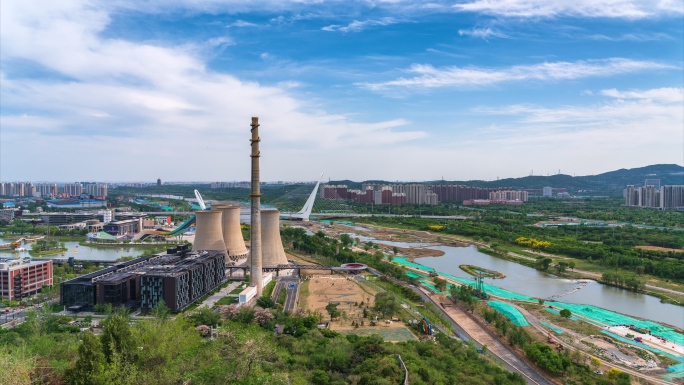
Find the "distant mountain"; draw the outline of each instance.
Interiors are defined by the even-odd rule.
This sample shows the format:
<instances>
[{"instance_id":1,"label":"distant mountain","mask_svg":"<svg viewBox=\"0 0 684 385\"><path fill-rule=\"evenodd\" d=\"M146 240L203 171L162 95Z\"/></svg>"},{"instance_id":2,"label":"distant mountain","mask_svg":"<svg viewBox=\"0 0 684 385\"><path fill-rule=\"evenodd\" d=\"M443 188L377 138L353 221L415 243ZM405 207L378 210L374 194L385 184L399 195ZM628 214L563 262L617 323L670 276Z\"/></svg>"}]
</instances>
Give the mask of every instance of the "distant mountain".
<instances>
[{"instance_id":1,"label":"distant mountain","mask_svg":"<svg viewBox=\"0 0 684 385\"><path fill-rule=\"evenodd\" d=\"M582 191L615 195L620 194L626 185L642 186L645 179L661 179L661 185L684 185L684 167L676 164L659 164L630 169L621 169L596 175L574 177L570 175L561 174L546 176L529 176L518 178L509 178L492 181L473 180L469 181L445 181L441 180L421 182L427 184L455 184L491 188L508 187L518 189L538 189L548 186L556 188L567 188L569 192L577 192ZM374 180L355 182L347 180L330 181L329 184L341 184L346 185L351 189L359 189L363 183L389 184L396 183L409 183L405 182Z\"/></svg>"}]
</instances>

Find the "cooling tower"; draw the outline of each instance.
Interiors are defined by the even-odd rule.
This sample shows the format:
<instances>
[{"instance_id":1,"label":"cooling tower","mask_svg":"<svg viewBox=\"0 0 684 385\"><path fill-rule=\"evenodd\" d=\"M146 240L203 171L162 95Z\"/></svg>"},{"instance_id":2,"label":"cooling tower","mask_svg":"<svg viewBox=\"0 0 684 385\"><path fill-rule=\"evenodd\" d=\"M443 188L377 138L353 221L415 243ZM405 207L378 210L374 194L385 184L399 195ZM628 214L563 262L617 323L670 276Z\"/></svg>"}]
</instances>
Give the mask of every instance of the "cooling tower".
<instances>
[{"instance_id":1,"label":"cooling tower","mask_svg":"<svg viewBox=\"0 0 684 385\"><path fill-rule=\"evenodd\" d=\"M223 240L222 227L222 211L208 211L205 210L201 211L196 211L196 228L195 239L192 250L216 250L225 251L225 244Z\"/></svg>"},{"instance_id":2,"label":"cooling tower","mask_svg":"<svg viewBox=\"0 0 684 385\"><path fill-rule=\"evenodd\" d=\"M288 260L284 251L280 235L279 221L280 213L278 210L261 210L262 228L262 244L263 266L273 266L283 264L288 264Z\"/></svg>"},{"instance_id":3,"label":"cooling tower","mask_svg":"<svg viewBox=\"0 0 684 385\"><path fill-rule=\"evenodd\" d=\"M245 244L240 225L240 206L222 205L213 205L212 210L222 211L222 223L223 239L230 259L235 260L241 259L247 255L248 251Z\"/></svg>"}]
</instances>

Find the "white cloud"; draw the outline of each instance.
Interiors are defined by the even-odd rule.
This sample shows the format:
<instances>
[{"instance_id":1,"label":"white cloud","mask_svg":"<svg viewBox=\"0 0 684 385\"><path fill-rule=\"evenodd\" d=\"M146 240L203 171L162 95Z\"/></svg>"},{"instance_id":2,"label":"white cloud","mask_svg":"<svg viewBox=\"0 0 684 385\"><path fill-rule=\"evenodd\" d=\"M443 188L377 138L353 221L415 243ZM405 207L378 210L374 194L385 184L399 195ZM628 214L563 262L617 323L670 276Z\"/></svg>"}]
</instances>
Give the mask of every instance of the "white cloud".
<instances>
[{"instance_id":1,"label":"white cloud","mask_svg":"<svg viewBox=\"0 0 684 385\"><path fill-rule=\"evenodd\" d=\"M472 29L462 29L458 31L459 35L485 39L485 40L490 37L503 38L508 38L507 35L499 31L494 30L490 28L474 28Z\"/></svg>"},{"instance_id":2,"label":"white cloud","mask_svg":"<svg viewBox=\"0 0 684 385\"><path fill-rule=\"evenodd\" d=\"M570 16L638 19L652 17L681 15L683 11L681 0L555 0L551 1L547 0L464 0L453 6L457 11L475 12L510 17L549 17Z\"/></svg>"},{"instance_id":3,"label":"white cloud","mask_svg":"<svg viewBox=\"0 0 684 385\"><path fill-rule=\"evenodd\" d=\"M237 27L257 27L258 25L254 23L249 22L242 20L238 20L228 26Z\"/></svg>"},{"instance_id":4,"label":"white cloud","mask_svg":"<svg viewBox=\"0 0 684 385\"><path fill-rule=\"evenodd\" d=\"M671 93L677 94L682 89L654 89L654 90L622 92L607 90L606 94L621 97L627 95L630 99L614 99L607 102L586 106L562 106L551 108L532 105L515 105L474 108L474 113L489 117L499 115L505 118L501 124L491 126L474 134L472 142L483 153L491 153L495 159L508 156L507 165L519 164L538 165L543 158L544 167L553 169L553 165L567 168L569 164L575 169L567 171L583 175L595 173L597 169L607 170L658 163L681 163L684 156L684 139L681 134L684 121L681 98L665 96ZM646 95L660 95L660 99ZM520 155L510 156L513 152Z\"/></svg>"},{"instance_id":5,"label":"white cloud","mask_svg":"<svg viewBox=\"0 0 684 385\"><path fill-rule=\"evenodd\" d=\"M601 34L597 34L586 36L587 39L601 41L629 41L642 42L653 41L672 40L672 37L664 33L629 33L616 36L609 36Z\"/></svg>"},{"instance_id":6,"label":"white cloud","mask_svg":"<svg viewBox=\"0 0 684 385\"><path fill-rule=\"evenodd\" d=\"M345 26L335 25L331 25L321 28L325 31L335 32L335 31L344 33L351 32L359 32L369 27L374 26L384 26L394 24L398 22L392 17L385 17L380 19L375 20L371 19L363 21L359 21L355 20L349 24Z\"/></svg>"},{"instance_id":7,"label":"white cloud","mask_svg":"<svg viewBox=\"0 0 684 385\"><path fill-rule=\"evenodd\" d=\"M646 99L659 101L669 103L679 103L684 102L684 88L657 88L659 89L654 89L642 91L620 91L613 89L602 90L600 94L611 97L622 99Z\"/></svg>"},{"instance_id":8,"label":"white cloud","mask_svg":"<svg viewBox=\"0 0 684 385\"><path fill-rule=\"evenodd\" d=\"M103 177L128 179L148 173L179 173L178 179L216 179L248 177L248 141L250 116L259 116L262 123L261 133L266 175L281 175L291 177L311 170L293 170L284 156L288 151L299 150L298 154L327 152L326 156L345 149L384 146L425 137L425 132L401 130L410 123L401 119L367 123L319 110L314 103L288 93L288 87L265 86L206 69L203 59L193 48L155 45L100 37L109 20L107 6L64 0L57 2L27 1L3 3L0 22L4 31L1 36L3 73L0 79L2 143L0 164L4 180L13 172L49 179L68 173L66 179ZM15 79L11 75L17 62L29 62L60 76ZM58 154L59 162L49 162L24 156L24 143L31 143L33 153ZM213 44L227 44L228 40L218 38Z\"/></svg>"},{"instance_id":9,"label":"white cloud","mask_svg":"<svg viewBox=\"0 0 684 385\"><path fill-rule=\"evenodd\" d=\"M590 77L607 76L651 70L662 69L672 69L677 67L657 62L633 60L622 58L610 58L612 59L588 60L572 62L546 62L537 64L514 66L503 69L489 69L478 67L456 67L436 68L430 65L422 64L413 64L407 72L418 75L411 78L401 78L385 82L375 83L361 83L360 86L373 90L381 90L393 87L422 88L452 87L461 86L480 86L491 85L503 82L535 80L549 81L577 79Z\"/></svg>"},{"instance_id":10,"label":"white cloud","mask_svg":"<svg viewBox=\"0 0 684 385\"><path fill-rule=\"evenodd\" d=\"M235 44L233 40L231 38L227 37L215 37L217 38L212 38L207 41L207 44L211 47L223 47L233 45Z\"/></svg>"}]
</instances>

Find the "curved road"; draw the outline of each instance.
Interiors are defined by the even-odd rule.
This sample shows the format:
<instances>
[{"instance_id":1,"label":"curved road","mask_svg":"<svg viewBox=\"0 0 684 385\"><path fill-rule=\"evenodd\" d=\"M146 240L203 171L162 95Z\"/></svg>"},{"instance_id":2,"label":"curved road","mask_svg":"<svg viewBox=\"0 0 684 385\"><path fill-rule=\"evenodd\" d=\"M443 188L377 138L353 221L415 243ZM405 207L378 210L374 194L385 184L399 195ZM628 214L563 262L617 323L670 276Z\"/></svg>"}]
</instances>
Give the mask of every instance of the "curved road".
<instances>
[{"instance_id":1,"label":"curved road","mask_svg":"<svg viewBox=\"0 0 684 385\"><path fill-rule=\"evenodd\" d=\"M480 348L485 344L488 350L510 371L520 373L526 380L528 384L539 385L554 385L553 382L547 379L525 361L519 357L488 330L478 324L473 320L473 316L456 307L450 308L446 310L431 297L421 290L415 287L394 279L383 274L374 269L369 268L370 271L377 275L382 275L394 283L411 289L422 297L424 302L430 302L434 304L450 322L451 325L458 335L464 336L469 340L473 341L476 346Z\"/></svg>"}]
</instances>

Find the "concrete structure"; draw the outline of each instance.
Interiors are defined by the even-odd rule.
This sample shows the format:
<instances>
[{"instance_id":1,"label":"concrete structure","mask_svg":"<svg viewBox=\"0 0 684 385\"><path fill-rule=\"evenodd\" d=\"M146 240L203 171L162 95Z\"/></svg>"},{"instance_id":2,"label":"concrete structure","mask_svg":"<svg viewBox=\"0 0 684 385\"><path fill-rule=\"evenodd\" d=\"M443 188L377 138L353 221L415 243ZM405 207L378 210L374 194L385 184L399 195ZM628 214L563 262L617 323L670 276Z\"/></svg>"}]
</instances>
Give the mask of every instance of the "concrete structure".
<instances>
[{"instance_id":1,"label":"concrete structure","mask_svg":"<svg viewBox=\"0 0 684 385\"><path fill-rule=\"evenodd\" d=\"M225 254L226 248L223 237L222 224L222 211L214 210L206 211L207 210L196 211L196 227L195 240L192 250L219 251L223 251Z\"/></svg>"},{"instance_id":2,"label":"concrete structure","mask_svg":"<svg viewBox=\"0 0 684 385\"><path fill-rule=\"evenodd\" d=\"M264 266L274 266L288 263L280 235L280 225L279 221L280 213L278 210L264 210L261 212L262 220L262 226L263 246L262 253Z\"/></svg>"},{"instance_id":3,"label":"concrete structure","mask_svg":"<svg viewBox=\"0 0 684 385\"><path fill-rule=\"evenodd\" d=\"M259 126L258 117L252 117L251 130L252 135L251 142L251 191L250 195L251 199L251 210L250 214L251 232L250 265L250 281L252 286L256 287L256 295L261 297L263 289L261 280L262 270L261 230L260 196L260 173L259 156L260 158L259 144L260 140L258 130Z\"/></svg>"},{"instance_id":4,"label":"concrete structure","mask_svg":"<svg viewBox=\"0 0 684 385\"><path fill-rule=\"evenodd\" d=\"M248 287L243 290L243 291L239 293L239 304L242 305L248 302L252 299L257 295L257 287L255 286L248 286Z\"/></svg>"},{"instance_id":5,"label":"concrete structure","mask_svg":"<svg viewBox=\"0 0 684 385\"><path fill-rule=\"evenodd\" d=\"M542 192L542 196L545 197L552 197L553 195L553 191L552 187L548 186L544 187L543 186Z\"/></svg>"},{"instance_id":6,"label":"concrete structure","mask_svg":"<svg viewBox=\"0 0 684 385\"><path fill-rule=\"evenodd\" d=\"M273 273L265 273L267 274L263 274L262 283L262 284L264 287L273 280Z\"/></svg>"},{"instance_id":7,"label":"concrete structure","mask_svg":"<svg viewBox=\"0 0 684 385\"><path fill-rule=\"evenodd\" d=\"M53 265L51 260L35 261L27 259L0 259L0 298L4 298L16 300L20 300L38 292L44 287L53 285Z\"/></svg>"},{"instance_id":8,"label":"concrete structure","mask_svg":"<svg viewBox=\"0 0 684 385\"><path fill-rule=\"evenodd\" d=\"M222 231L223 239L227 252L228 259L237 260L244 258L248 253L244 240L240 224L240 206L222 205L212 206L212 210L217 210L222 212Z\"/></svg>"}]
</instances>

